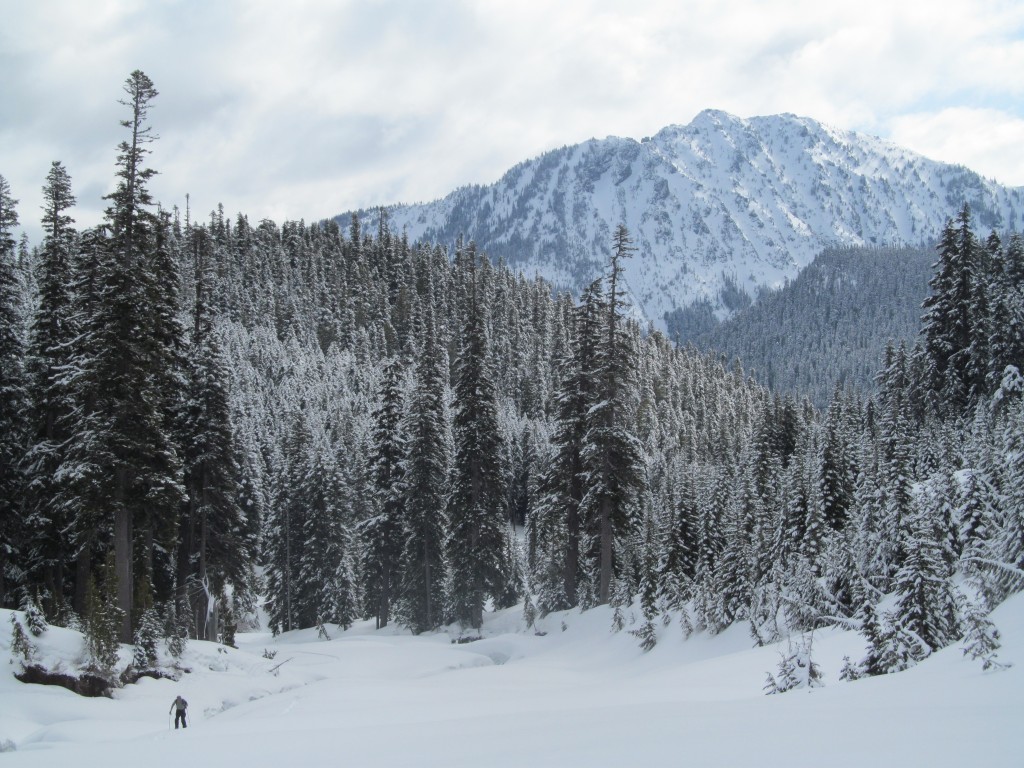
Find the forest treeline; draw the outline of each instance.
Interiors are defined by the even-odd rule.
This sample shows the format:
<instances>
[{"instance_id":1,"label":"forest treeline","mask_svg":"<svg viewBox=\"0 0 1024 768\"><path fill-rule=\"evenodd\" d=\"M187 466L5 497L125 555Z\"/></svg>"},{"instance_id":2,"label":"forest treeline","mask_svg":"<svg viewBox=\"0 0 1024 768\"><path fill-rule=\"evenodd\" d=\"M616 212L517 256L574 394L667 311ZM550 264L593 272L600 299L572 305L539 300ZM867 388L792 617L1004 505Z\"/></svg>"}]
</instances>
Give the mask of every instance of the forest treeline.
<instances>
[{"instance_id":1,"label":"forest treeline","mask_svg":"<svg viewBox=\"0 0 1024 768\"><path fill-rule=\"evenodd\" d=\"M115 185L103 225L77 232L70 174L56 161L45 181L42 245L16 242L17 206L5 181L0 186L0 601L46 620L87 630L94 666L109 665L111 642L136 642L138 665L153 661L156 638L166 637L179 652L185 637L230 641L238 624L254 622L259 599L274 632L316 626L324 635L364 617L422 632L457 622L470 634L480 628L484 611L523 603L526 616L611 603L621 629L638 599L639 617L631 630L646 649L657 641L656 623L675 619L686 633L745 623L758 644L835 622L864 632L869 652L846 676L899 670L966 635L979 655L998 645L987 611L1021 585L1024 565L1024 258L1019 235L978 241L967 208L944 231L916 345L889 346L871 398L839 389L824 413L792 395L776 396L715 356L681 348L629 319L618 280L633 247L624 226L607 233L613 251L604 276L575 299L490 261L469 242L449 250L392 233L383 213L373 233L351 224L259 221L213 211L206 221L155 206L148 192L148 112L157 90L138 70L125 81L126 138L118 147Z\"/></svg>"}]
</instances>

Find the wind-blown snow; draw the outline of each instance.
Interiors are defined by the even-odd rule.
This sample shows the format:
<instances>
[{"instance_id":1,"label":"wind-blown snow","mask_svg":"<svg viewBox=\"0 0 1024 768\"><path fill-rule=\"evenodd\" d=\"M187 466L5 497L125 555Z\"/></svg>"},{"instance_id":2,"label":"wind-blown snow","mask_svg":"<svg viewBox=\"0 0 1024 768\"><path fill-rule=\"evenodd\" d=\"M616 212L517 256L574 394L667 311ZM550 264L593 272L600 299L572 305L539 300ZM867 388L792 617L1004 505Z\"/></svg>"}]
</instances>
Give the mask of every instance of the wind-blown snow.
<instances>
[{"instance_id":1,"label":"wind-blown snow","mask_svg":"<svg viewBox=\"0 0 1024 768\"><path fill-rule=\"evenodd\" d=\"M988 674L953 646L904 673L846 683L837 678L844 654L859 660L865 648L859 635L834 629L814 633L814 657L826 674L824 688L766 697L761 690L768 672L776 672L779 647L752 648L745 628L737 625L715 638L700 634L684 641L676 623L660 627L658 647L644 655L628 632L612 633L607 609L551 615L539 621L545 637L521 628L521 609L487 615L483 641L454 645L445 633L414 637L396 630L377 632L365 623L324 642L311 629L275 638L260 633L240 635L238 651L193 641L184 660L193 670L178 682L147 680L117 691L113 699L85 699L59 688L18 683L10 673L0 674L0 744L10 740L17 749L0 758L6 768L71 765L160 768L205 765L286 766L618 766L930 766L1020 766L1024 748L1024 596L1018 594L992 614L1004 638L999 660L1018 662L1008 670ZM52 627L39 641L49 663L79 655L79 635ZM171 702L179 692L190 702L191 726L185 731L169 731ZM6 657L10 639L9 612L0 610L0 657ZM273 660L263 658L264 648L278 652Z\"/></svg>"}]
</instances>

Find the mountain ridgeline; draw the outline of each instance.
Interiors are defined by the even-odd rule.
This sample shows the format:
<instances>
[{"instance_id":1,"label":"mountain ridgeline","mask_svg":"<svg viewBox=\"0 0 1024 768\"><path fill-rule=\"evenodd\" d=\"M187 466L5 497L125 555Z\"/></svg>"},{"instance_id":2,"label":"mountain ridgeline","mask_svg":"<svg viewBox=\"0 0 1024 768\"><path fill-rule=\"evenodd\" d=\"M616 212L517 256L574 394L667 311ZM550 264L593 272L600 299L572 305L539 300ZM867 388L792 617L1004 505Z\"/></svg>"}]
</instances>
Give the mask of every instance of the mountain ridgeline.
<instances>
[{"instance_id":1,"label":"mountain ridgeline","mask_svg":"<svg viewBox=\"0 0 1024 768\"><path fill-rule=\"evenodd\" d=\"M704 111L687 126L672 125L641 141L625 138L595 139L549 152L513 167L494 185L464 187L433 203L387 207L391 230L415 240L451 244L461 237L527 275L539 274L557 287L579 295L607 263L612 232L618 223L626 223L636 242L638 256L625 267L624 280L640 316L665 330L666 314L704 300L719 319L731 314L737 291L754 299L763 287L779 287L828 246L897 246L930 244L967 201L980 231L1024 231L1024 189L1003 187L963 167L935 162L880 139L827 126L807 118L785 115L741 119L719 111ZM358 212L366 227L378 218L376 209ZM349 212L337 217L347 227Z\"/></svg>"}]
</instances>

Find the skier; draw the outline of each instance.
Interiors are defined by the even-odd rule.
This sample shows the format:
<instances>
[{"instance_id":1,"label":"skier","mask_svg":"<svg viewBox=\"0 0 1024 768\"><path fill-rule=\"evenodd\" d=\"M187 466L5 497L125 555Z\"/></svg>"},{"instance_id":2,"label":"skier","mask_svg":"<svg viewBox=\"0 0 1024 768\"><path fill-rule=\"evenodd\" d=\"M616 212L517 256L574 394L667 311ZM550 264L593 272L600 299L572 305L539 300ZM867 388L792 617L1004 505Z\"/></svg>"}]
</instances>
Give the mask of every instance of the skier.
<instances>
[{"instance_id":1,"label":"skier","mask_svg":"<svg viewBox=\"0 0 1024 768\"><path fill-rule=\"evenodd\" d=\"M175 729L178 729L180 721L182 728L187 728L186 716L186 712L188 705L187 701L180 695L178 695L172 704L171 709L176 711L175 720Z\"/></svg>"}]
</instances>

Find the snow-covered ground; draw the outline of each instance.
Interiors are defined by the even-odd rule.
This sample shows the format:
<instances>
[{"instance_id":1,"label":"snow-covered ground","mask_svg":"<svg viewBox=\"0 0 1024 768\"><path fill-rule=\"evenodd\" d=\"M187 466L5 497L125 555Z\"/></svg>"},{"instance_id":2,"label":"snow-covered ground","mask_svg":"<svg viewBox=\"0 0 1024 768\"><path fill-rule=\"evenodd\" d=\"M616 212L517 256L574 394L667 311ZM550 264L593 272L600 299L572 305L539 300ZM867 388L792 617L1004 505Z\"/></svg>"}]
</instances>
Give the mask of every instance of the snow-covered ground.
<instances>
[{"instance_id":1,"label":"snow-covered ground","mask_svg":"<svg viewBox=\"0 0 1024 768\"><path fill-rule=\"evenodd\" d=\"M117 691L112 699L86 699L57 687L22 684L13 678L14 665L0 673L0 745L15 749L0 756L4 768L72 765L145 768L196 766L486 766L816 766L1024 766L1024 595L1017 595L992 614L1003 636L999 660L1018 663L1006 671L985 672L953 646L905 673L848 683L838 680L843 656L863 657L863 640L855 634L833 630L814 633L814 658L826 672L825 687L766 697L762 690L768 671L776 673L780 647L752 648L744 626L713 637L700 634L683 641L677 622L661 628L657 647L645 655L628 632L610 633L611 614L605 609L551 615L539 621L544 637L523 629L520 610L488 615L483 641L455 645L445 632L417 637L364 624L322 641L312 629L275 638L263 633L239 634L239 650L192 641L184 659L192 671L177 682L147 679ZM81 654L78 634L52 627L37 641L43 658L71 662ZM170 731L169 707L178 693L190 701L190 728ZM10 612L0 611L0 659L9 657Z\"/></svg>"}]
</instances>

